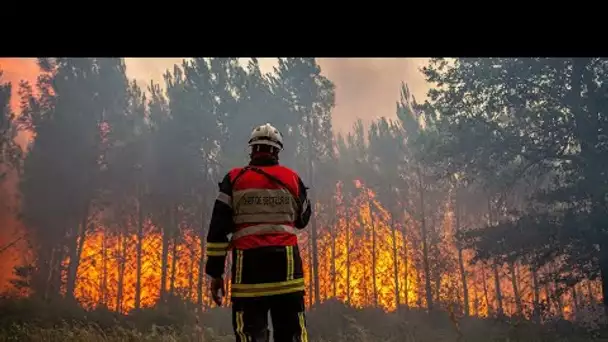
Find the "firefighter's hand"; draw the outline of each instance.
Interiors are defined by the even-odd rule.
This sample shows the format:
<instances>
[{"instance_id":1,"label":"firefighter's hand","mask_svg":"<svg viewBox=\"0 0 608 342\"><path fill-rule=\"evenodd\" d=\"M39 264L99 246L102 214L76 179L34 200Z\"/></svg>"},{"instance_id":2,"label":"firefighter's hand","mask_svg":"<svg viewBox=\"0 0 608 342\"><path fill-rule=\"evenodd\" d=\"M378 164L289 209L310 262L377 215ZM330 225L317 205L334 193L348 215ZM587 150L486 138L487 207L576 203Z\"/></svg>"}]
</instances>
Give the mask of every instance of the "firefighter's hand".
<instances>
[{"instance_id":1,"label":"firefighter's hand","mask_svg":"<svg viewBox=\"0 0 608 342\"><path fill-rule=\"evenodd\" d=\"M210 286L211 293L213 300L217 306L221 306L223 298L225 294L224 286L224 282L223 278L219 277L220 278L213 278L211 281L211 288Z\"/></svg>"}]
</instances>

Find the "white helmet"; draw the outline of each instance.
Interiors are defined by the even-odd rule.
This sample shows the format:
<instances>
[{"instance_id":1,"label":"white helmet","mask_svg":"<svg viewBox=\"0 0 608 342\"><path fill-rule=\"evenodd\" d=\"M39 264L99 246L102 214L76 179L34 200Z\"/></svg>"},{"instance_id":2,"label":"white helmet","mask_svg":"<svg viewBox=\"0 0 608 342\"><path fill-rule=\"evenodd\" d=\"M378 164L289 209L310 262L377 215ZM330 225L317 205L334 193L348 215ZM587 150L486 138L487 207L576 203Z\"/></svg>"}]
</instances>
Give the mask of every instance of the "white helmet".
<instances>
[{"instance_id":1,"label":"white helmet","mask_svg":"<svg viewBox=\"0 0 608 342\"><path fill-rule=\"evenodd\" d=\"M249 143L250 148L255 145L268 145L276 148L282 151L283 147L283 139L281 134L278 129L268 123L257 127L252 131Z\"/></svg>"}]
</instances>

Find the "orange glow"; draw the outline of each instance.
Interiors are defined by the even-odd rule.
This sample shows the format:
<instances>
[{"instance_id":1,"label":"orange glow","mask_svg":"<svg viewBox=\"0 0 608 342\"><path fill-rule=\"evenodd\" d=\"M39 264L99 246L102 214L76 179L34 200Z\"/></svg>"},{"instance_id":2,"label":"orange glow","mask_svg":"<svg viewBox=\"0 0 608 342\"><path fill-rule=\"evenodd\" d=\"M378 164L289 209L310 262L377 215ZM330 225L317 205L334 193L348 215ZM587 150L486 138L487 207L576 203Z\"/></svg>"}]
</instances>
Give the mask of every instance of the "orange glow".
<instances>
[{"instance_id":1,"label":"orange glow","mask_svg":"<svg viewBox=\"0 0 608 342\"><path fill-rule=\"evenodd\" d=\"M396 309L394 256L390 213L375 199L375 194L360 181L355 181L358 191L348 199L342 192L342 183L337 184L334 198L337 216L324 223L320 218L318 246L320 303L334 297L355 307L368 307L376 305L389 312ZM79 268L75 295L84 306L90 308L101 304L124 313L135 307L137 237L135 233L110 233L101 228L87 235ZM421 272L418 228L411 224L407 227L408 237L403 237L403 219L394 217L395 228L399 303L412 307L425 306L424 281L425 274ZM457 250L453 243L452 212L448 209L442 223L438 250L440 261L435 267L441 266L438 281L433 287L436 304L447 309L462 305L463 291L457 261ZM174 293L195 302L198 294L198 271L200 254L200 241L195 232L186 229L176 247ZM142 243L141 307L152 306L160 297L162 236L157 228L147 225ZM486 316L497 310L493 273L489 267L469 266L471 252L463 251L463 257L466 271L469 296L469 307L471 315ZM504 313L511 316L517 312L509 269L506 265L499 270ZM530 284L531 274L523 267L517 267L517 280L524 313L532 313L533 292ZM306 281L310 289L310 252L308 236L305 232L300 239ZM569 318L572 314L570 294L561 296L563 316ZM173 250L173 242L169 246L167 281L167 291L171 289ZM203 307L212 307L204 282ZM551 308L552 314L559 314L559 306ZM546 290L542 288L541 297L546 298ZM122 282L122 296L117 295ZM373 269L376 274L375 291ZM413 222L409 217L405 222Z\"/></svg>"},{"instance_id":2,"label":"orange glow","mask_svg":"<svg viewBox=\"0 0 608 342\"><path fill-rule=\"evenodd\" d=\"M398 304L406 304L411 307L426 307L425 276L422 265L420 227L415 219L404 214L391 213L384 208L375 195L361 180L354 180L355 194L344 194L342 183L337 183L331 210L316 204L316 212L329 211L327 217L318 215L318 246L320 303L334 297L356 307L368 307L376 305L387 311L395 310ZM160 229L148 223L145 227L143 237L140 242L133 226L122 232L106 227L97 227L87 234L77 274L75 296L87 309L102 305L120 312L127 312L135 307L137 275L137 248L141 245L141 307L153 306L160 297L162 236ZM431 244L433 298L439 306L448 307L463 304L463 286L458 261L458 251L454 243L454 219L451 207L446 206L445 215L428 226L434 235ZM199 263L201 252L199 234L188 227L182 227L180 239L169 242L168 251L166 289L196 303L199 290ZM471 265L472 251L462 251L466 275L471 315L487 316L498 310L493 270L489 266ZM507 265L498 268L503 307L507 315L515 314L517 309L511 276L515 276L524 314L531 314L534 296L531 270L521 265L515 265L515 275ZM34 59L0 58L0 68L5 72L2 81L10 81L13 85L12 108L18 113L17 87L21 79L35 83L39 70ZM0 254L0 289L10 289L11 270L32 256L24 239ZM10 211L16 208L0 208L0 226L10 228L0 231L0 248L20 237L25 230ZM561 303L551 300L550 311L571 318L576 312L570 291L560 297ZM310 264L311 256L309 234L303 233L300 240L306 283L311 286ZM602 298L598 281L585 281L581 287L580 298ZM16 175L10 174L2 193L15 195L17 182ZM540 301L548 300L548 294L556 291L551 284L540 289ZM206 287L206 277L203 277L203 303L206 308L212 306ZM172 265L175 258L175 277Z\"/></svg>"}]
</instances>

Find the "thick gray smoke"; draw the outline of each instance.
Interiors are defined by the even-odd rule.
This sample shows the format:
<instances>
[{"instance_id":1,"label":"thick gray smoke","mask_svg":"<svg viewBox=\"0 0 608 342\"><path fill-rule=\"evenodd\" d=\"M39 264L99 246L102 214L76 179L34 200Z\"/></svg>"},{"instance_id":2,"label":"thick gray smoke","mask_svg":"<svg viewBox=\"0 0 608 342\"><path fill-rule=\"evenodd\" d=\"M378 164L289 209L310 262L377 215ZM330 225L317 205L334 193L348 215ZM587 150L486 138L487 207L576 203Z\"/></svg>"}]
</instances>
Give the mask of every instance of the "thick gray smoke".
<instances>
[{"instance_id":1,"label":"thick gray smoke","mask_svg":"<svg viewBox=\"0 0 608 342\"><path fill-rule=\"evenodd\" d=\"M384 116L394 118L396 109L395 104L399 97L400 83L405 80L409 86L412 93L417 99L422 100L428 90L428 86L419 70L426 62L427 58L319 58L318 61L324 74L333 81L336 86L336 107L332 115L335 132L345 132L351 130L352 126L360 117L365 123L369 123L372 119ZM126 58L129 75L146 85L152 79L161 83L163 73L175 64L180 64L183 58ZM263 71L270 72L276 64L276 58L263 58L259 60Z\"/></svg>"}]
</instances>

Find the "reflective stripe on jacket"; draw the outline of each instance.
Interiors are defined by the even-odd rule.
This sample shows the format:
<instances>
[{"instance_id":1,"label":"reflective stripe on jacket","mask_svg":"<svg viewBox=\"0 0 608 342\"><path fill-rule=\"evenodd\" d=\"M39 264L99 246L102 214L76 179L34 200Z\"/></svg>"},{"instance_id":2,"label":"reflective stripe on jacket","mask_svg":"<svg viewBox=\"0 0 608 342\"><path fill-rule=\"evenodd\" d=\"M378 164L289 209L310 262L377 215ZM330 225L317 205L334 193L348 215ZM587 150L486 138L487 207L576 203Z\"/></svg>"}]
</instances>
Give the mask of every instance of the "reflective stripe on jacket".
<instances>
[{"instance_id":1,"label":"reflective stripe on jacket","mask_svg":"<svg viewBox=\"0 0 608 342\"><path fill-rule=\"evenodd\" d=\"M233 220L235 227L231 243L235 249L248 249L269 246L293 246L297 244L295 222L299 214L301 205L298 198L299 192L298 176L291 169L278 165L264 167L250 167L233 169L229 174L232 184L232 196L228 202L233 211Z\"/></svg>"},{"instance_id":2,"label":"reflective stripe on jacket","mask_svg":"<svg viewBox=\"0 0 608 342\"><path fill-rule=\"evenodd\" d=\"M305 228L311 215L311 209L307 195L307 189L298 175L288 168L278 165L276 160L253 159L248 166L231 170L219 184L219 192L214 206L206 242L206 273L212 277L217 278L223 276L227 254L231 250L232 258L231 287L232 297L255 297L304 291L303 268L297 242L297 230Z\"/></svg>"}]
</instances>

